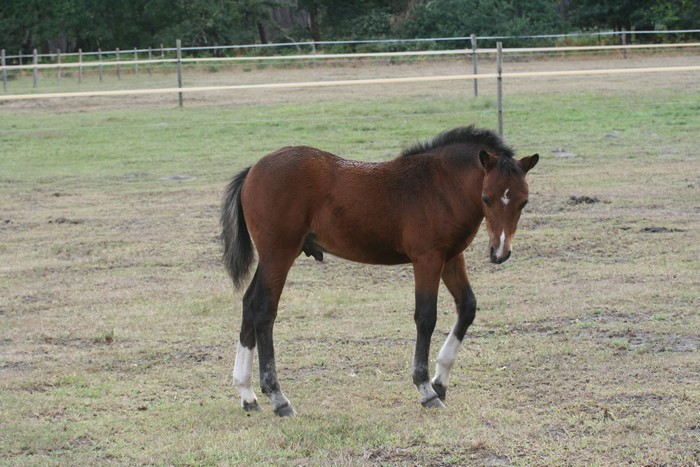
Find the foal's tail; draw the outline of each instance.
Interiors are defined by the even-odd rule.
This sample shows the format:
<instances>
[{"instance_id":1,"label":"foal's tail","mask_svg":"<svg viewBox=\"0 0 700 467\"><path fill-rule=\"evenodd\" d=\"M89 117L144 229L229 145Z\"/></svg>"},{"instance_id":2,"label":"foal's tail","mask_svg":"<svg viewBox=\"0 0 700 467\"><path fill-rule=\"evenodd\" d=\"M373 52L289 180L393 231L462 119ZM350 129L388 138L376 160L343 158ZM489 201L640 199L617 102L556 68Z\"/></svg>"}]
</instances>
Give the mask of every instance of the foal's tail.
<instances>
[{"instance_id":1,"label":"foal's tail","mask_svg":"<svg viewBox=\"0 0 700 467\"><path fill-rule=\"evenodd\" d=\"M241 194L244 182L251 167L248 167L233 178L225 190L222 202L220 222L222 227L222 232L220 236L224 248L223 261L227 270L233 281L235 288L239 289L248 275L254 259L254 249L244 216L241 200Z\"/></svg>"}]
</instances>

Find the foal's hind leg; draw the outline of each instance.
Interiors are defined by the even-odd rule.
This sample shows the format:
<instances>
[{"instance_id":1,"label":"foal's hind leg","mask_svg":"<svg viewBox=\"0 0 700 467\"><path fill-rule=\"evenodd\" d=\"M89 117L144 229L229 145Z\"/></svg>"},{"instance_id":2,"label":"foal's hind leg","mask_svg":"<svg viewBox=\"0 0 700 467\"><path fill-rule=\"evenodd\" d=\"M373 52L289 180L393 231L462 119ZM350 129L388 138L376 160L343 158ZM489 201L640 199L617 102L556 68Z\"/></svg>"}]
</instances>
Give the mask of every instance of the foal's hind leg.
<instances>
[{"instance_id":1,"label":"foal's hind leg","mask_svg":"<svg viewBox=\"0 0 700 467\"><path fill-rule=\"evenodd\" d=\"M273 328L277 313L278 305L288 271L293 263L294 257L284 260L279 256L268 262L261 253L257 272L259 284L253 299L255 303L253 320L255 328L255 335L258 347L260 374L260 383L263 393L269 397L273 405L274 412L279 416L295 416L296 412L280 388L277 376L273 340Z\"/></svg>"},{"instance_id":2,"label":"foal's hind leg","mask_svg":"<svg viewBox=\"0 0 700 467\"><path fill-rule=\"evenodd\" d=\"M466 271L464 258L461 254L446 263L442 276L443 281L454 298L457 310L457 319L438 355L437 359L435 375L432 380L432 387L443 401L445 400L449 374L465 334L468 328L474 320L476 312L476 298L469 284Z\"/></svg>"},{"instance_id":3,"label":"foal's hind leg","mask_svg":"<svg viewBox=\"0 0 700 467\"><path fill-rule=\"evenodd\" d=\"M239 344L233 371L233 382L241 397L241 405L243 409L247 411L260 409L258 402L252 387L252 371L254 352L256 343L255 332L253 317L253 298L256 293L256 289L258 286L258 275L257 271L243 298L243 313Z\"/></svg>"}]
</instances>

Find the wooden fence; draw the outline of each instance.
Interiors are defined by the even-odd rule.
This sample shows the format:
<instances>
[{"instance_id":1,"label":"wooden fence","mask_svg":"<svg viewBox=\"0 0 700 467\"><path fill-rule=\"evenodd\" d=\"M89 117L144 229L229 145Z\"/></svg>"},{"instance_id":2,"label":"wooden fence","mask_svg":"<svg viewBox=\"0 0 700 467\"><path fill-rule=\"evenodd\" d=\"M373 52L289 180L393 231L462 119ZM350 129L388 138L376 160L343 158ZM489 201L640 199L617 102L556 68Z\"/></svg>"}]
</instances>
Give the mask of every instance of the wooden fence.
<instances>
[{"instance_id":1,"label":"wooden fence","mask_svg":"<svg viewBox=\"0 0 700 467\"><path fill-rule=\"evenodd\" d=\"M692 35L700 34L700 29L639 31L606 31L554 34L506 36L478 36L474 33L469 36L405 39L362 40L275 43L190 47L182 47L182 52L200 52L213 54L231 51L237 52L254 50L273 49L285 49L294 48L298 50L307 50L311 53L316 53L317 49L328 46L343 45L347 46L394 45L402 46L420 44L438 44L447 42L460 43L465 43L467 48L479 48L477 43L487 41L493 44L497 41L516 40L579 40L583 38L593 39L599 43L607 39L617 40L620 45L625 45L634 42L634 38L648 36L660 37L677 36L681 34ZM75 53L63 53L62 57L71 58L98 56L111 56L132 54L136 57L147 55L151 59L156 56L164 57L168 53L175 53L176 47L165 47L162 43L159 48L146 48L118 49L114 51L102 51L84 52L80 50ZM19 53L15 55L6 55L7 59L21 65L27 59L32 60L34 56ZM55 61L60 52L56 53L44 54L37 54L38 59Z\"/></svg>"},{"instance_id":2,"label":"wooden fence","mask_svg":"<svg viewBox=\"0 0 700 467\"><path fill-rule=\"evenodd\" d=\"M700 65L660 67L569 70L524 72L503 72L503 55L508 54L585 52L590 51L626 51L636 49L678 49L700 47L700 43L562 47L518 48L503 48L499 41L496 49L478 49L474 47L465 49L400 52L261 56L182 58L181 41L177 41L175 58L157 58L109 61L73 62L44 64L37 63L36 56L32 65L6 65L3 50L1 67L6 94L0 95L0 101L80 97L113 96L153 94L178 94L178 104L183 107L183 94L190 93L216 91L237 91L249 89L277 89L361 85L473 80L474 96L478 94L478 79L496 79L499 132L503 132L502 107L502 77L517 78L557 76L600 75L691 72L700 71ZM473 65L473 73L456 75L323 81L182 87L182 63L223 63L251 61L314 60L435 56L456 56L468 57ZM139 74L139 66L146 66L150 74L153 64L175 64L177 71L177 85L172 87L151 89L142 88L95 91L12 94L7 93L7 72L14 70L32 70L36 87L38 70L55 69L60 84L62 69L79 68L79 81L84 67L98 67L101 81L103 68L111 67L119 78L121 67L127 66L134 67L134 73ZM496 54L496 69L494 73L478 73L477 58L478 54Z\"/></svg>"}]
</instances>

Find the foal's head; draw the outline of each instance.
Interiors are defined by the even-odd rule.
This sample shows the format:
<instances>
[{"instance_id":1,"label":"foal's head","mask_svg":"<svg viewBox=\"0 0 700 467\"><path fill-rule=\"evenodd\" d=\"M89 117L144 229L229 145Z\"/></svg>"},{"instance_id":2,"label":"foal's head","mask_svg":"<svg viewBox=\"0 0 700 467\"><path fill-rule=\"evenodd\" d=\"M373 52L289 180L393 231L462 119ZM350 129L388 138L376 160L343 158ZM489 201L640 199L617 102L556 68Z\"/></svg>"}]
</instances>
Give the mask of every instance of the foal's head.
<instances>
[{"instance_id":1,"label":"foal's head","mask_svg":"<svg viewBox=\"0 0 700 467\"><path fill-rule=\"evenodd\" d=\"M486 171L482 187L482 199L487 227L490 238L490 259L492 263L501 264L511 256L511 241L516 231L521 212L528 201L528 187L525 177L526 173L536 165L539 159L538 153L518 160L505 156L499 157L482 150L479 155L480 161Z\"/></svg>"}]
</instances>

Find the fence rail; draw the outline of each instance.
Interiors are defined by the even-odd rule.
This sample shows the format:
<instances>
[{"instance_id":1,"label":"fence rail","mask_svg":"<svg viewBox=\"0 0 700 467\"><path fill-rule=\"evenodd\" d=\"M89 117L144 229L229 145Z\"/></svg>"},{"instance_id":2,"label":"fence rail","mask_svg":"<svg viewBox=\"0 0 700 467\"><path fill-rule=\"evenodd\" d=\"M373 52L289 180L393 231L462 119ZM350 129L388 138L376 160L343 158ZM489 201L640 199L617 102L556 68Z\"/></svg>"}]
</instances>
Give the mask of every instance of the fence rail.
<instances>
[{"instance_id":1,"label":"fence rail","mask_svg":"<svg viewBox=\"0 0 700 467\"><path fill-rule=\"evenodd\" d=\"M197 46L181 47L182 52L211 52L231 50L241 50L279 48L309 48L313 50L322 46L347 45L412 44L450 42L463 42L480 41L536 39L559 39L588 37L593 38L611 37L620 36L622 43L626 42L626 37L638 35L657 35L662 36L682 34L700 34L700 29L676 30L608 31L555 34L504 36L479 36L475 34L467 36L428 38L360 40L336 41L312 41L281 43L231 45L195 47ZM161 44L161 47L121 49L113 51L102 51L63 53L62 56L67 57L110 55L129 53L143 54L157 52L162 55L176 52L176 47L165 47ZM6 60L17 60L21 62L25 59L33 59L33 54L6 55ZM56 59L57 53L37 54L38 59Z\"/></svg>"},{"instance_id":2,"label":"fence rail","mask_svg":"<svg viewBox=\"0 0 700 467\"><path fill-rule=\"evenodd\" d=\"M23 65L0 65L1 70L37 70L91 67L126 66L156 64L197 63L218 62L216 63L235 62L267 61L302 60L376 58L383 58L462 55L479 54L495 55L497 48L487 48L475 49L467 48L465 49L417 51L352 53L342 54L312 54L260 56L222 57L160 58L154 59L112 60L47 63L49 64L34 63ZM700 41L691 43L665 44L643 44L592 46L542 47L526 48L502 48L503 53L508 54L531 53L558 53L596 51L685 48L700 47Z\"/></svg>"},{"instance_id":3,"label":"fence rail","mask_svg":"<svg viewBox=\"0 0 700 467\"><path fill-rule=\"evenodd\" d=\"M523 48L503 49L500 41L495 49L479 49L478 53L496 53L496 73L477 73L476 62L477 50L473 49L438 51L365 53L359 54L334 54L262 57L194 58L181 58L181 48L177 47L177 59L140 60L136 62L143 64L164 63L175 63L177 67L177 87L106 90L102 91L58 92L23 94L8 94L0 95L0 102L7 101L64 98L158 94L177 94L180 108L183 104L183 94L203 92L328 87L449 81L459 81L474 80L474 95L477 96L477 81L485 79L497 79L499 133L503 133L502 112L502 96L501 87L504 78L554 77L592 75L611 75L657 73L700 72L700 65L655 67L651 67L542 71L502 72L502 57L504 53L540 53L574 51L588 51L640 49L644 48L648 49L676 47L700 47L700 43L684 44L663 44L612 46ZM454 75L319 81L182 87L182 62L194 62L260 60L318 59L413 56L430 55L472 55L475 73ZM58 81L60 85L60 68L88 65L80 63L36 64L29 66L5 66L3 59L2 66L3 79L6 85L6 70L33 69L35 84L38 68L58 68ZM135 61L118 61L116 62L93 62L90 66L113 66L126 65L133 65Z\"/></svg>"},{"instance_id":4,"label":"fence rail","mask_svg":"<svg viewBox=\"0 0 700 467\"><path fill-rule=\"evenodd\" d=\"M449 81L476 79L513 78L601 75L660 73L700 71L700 65L696 66L658 67L604 69L570 70L527 72L514 72L474 74L435 76L341 80L302 82L207 86L193 87L182 87L143 89L126 89L118 90L30 94L0 96L0 101L23 100L30 100L54 98L113 96L155 94L189 93L219 91L226 91L260 89L277 89L363 85L378 84L390 84Z\"/></svg>"}]
</instances>

